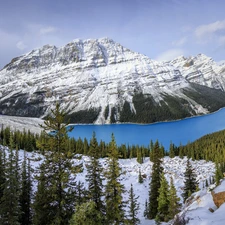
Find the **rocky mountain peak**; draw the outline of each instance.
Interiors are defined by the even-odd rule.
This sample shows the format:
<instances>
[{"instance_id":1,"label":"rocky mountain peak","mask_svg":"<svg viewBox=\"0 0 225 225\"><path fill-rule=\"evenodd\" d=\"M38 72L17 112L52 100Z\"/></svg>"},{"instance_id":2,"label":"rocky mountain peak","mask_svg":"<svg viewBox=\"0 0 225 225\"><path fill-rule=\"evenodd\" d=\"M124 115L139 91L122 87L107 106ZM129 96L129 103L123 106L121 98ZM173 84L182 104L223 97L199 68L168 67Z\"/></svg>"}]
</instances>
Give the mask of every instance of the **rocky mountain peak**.
<instances>
[{"instance_id":1,"label":"rocky mountain peak","mask_svg":"<svg viewBox=\"0 0 225 225\"><path fill-rule=\"evenodd\" d=\"M62 102L63 106L68 112L73 113L84 110L97 110L96 123L109 123L111 120L120 121L120 113L125 103L129 105L126 110L136 115L137 109L134 103L134 97L140 94L150 97L157 104L161 104L165 100L165 96L172 96L172 98L185 98L185 104L184 108L190 103L193 112L197 113L202 112L206 113L209 110L197 106L198 104L185 95L182 90L185 88L193 89L188 81L194 76L190 71L199 71L203 74L206 68L202 66L206 60L204 56L199 55L196 59L191 57L187 58L182 56L170 62L159 62L152 60L146 56L132 51L126 48L109 38L103 38L99 39L88 39L86 40L76 39L62 47L47 45L16 58L15 58L0 71L0 113L5 114L16 114L22 116L30 115L39 116L44 116L48 113L54 102L58 101ZM29 105L28 109L19 111L15 110L23 104ZM200 74L201 82L206 83L204 76ZM201 64L201 59L202 57L203 63Z\"/></svg>"}]
</instances>

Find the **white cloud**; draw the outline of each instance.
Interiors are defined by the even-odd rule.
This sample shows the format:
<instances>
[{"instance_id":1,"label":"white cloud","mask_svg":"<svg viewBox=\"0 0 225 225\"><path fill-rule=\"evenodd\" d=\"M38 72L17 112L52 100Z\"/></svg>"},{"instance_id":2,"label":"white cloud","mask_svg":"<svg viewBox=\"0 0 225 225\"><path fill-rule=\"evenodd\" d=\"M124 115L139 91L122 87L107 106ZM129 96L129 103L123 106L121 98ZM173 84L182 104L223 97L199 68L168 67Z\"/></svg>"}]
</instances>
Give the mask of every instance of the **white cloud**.
<instances>
[{"instance_id":1,"label":"white cloud","mask_svg":"<svg viewBox=\"0 0 225 225\"><path fill-rule=\"evenodd\" d=\"M225 20L221 21L216 21L216 22L204 25L202 25L196 28L195 30L195 34L199 39L204 38L210 39L210 38L218 32L221 31L225 31Z\"/></svg>"},{"instance_id":2,"label":"white cloud","mask_svg":"<svg viewBox=\"0 0 225 225\"><path fill-rule=\"evenodd\" d=\"M44 27L40 28L39 32L41 35L45 35L51 33L53 33L57 31L57 28L50 26L46 27Z\"/></svg>"},{"instance_id":3,"label":"white cloud","mask_svg":"<svg viewBox=\"0 0 225 225\"><path fill-rule=\"evenodd\" d=\"M30 33L34 35L35 34L40 35L38 36L42 36L50 34L55 32L58 31L58 28L51 26L41 24L37 24L31 23L33 24L28 24L27 26Z\"/></svg>"},{"instance_id":4,"label":"white cloud","mask_svg":"<svg viewBox=\"0 0 225 225\"><path fill-rule=\"evenodd\" d=\"M17 42L16 47L21 50L23 50L27 48L27 47L22 41L18 41L20 42Z\"/></svg>"},{"instance_id":5,"label":"white cloud","mask_svg":"<svg viewBox=\"0 0 225 225\"><path fill-rule=\"evenodd\" d=\"M170 49L162 53L156 57L156 60L161 61L168 61L173 59L179 56L184 55L185 55L185 54L184 50L180 49Z\"/></svg>"},{"instance_id":6,"label":"white cloud","mask_svg":"<svg viewBox=\"0 0 225 225\"><path fill-rule=\"evenodd\" d=\"M175 46L181 46L187 42L187 37L184 37L180 39L171 43Z\"/></svg>"}]
</instances>

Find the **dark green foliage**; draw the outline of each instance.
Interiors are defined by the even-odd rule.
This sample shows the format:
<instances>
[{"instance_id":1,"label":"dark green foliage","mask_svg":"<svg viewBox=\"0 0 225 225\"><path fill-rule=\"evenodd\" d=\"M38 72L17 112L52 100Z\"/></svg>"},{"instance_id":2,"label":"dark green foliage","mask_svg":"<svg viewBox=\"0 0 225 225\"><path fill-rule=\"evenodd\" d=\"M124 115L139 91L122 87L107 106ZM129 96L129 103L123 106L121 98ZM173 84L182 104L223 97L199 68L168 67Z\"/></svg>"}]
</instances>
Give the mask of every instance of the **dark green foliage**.
<instances>
[{"instance_id":1,"label":"dark green foliage","mask_svg":"<svg viewBox=\"0 0 225 225\"><path fill-rule=\"evenodd\" d=\"M137 200L140 197L136 197L133 190L133 186L131 183L131 187L129 193L129 198L128 215L128 221L129 225L135 225L140 224L140 221L138 217L137 216L140 206L139 208L139 204Z\"/></svg>"},{"instance_id":2,"label":"dark green foliage","mask_svg":"<svg viewBox=\"0 0 225 225\"><path fill-rule=\"evenodd\" d=\"M205 184L206 189L209 185L208 183L208 179L206 179Z\"/></svg>"},{"instance_id":3,"label":"dark green foliage","mask_svg":"<svg viewBox=\"0 0 225 225\"><path fill-rule=\"evenodd\" d=\"M158 201L160 184L160 178L163 171L163 169L161 165L162 164L160 148L157 140L153 148L152 155L152 159L153 163L151 179L150 185L149 198L149 208L148 206L149 211L147 217L150 219L154 219L156 216L158 212Z\"/></svg>"},{"instance_id":4,"label":"dark green foliage","mask_svg":"<svg viewBox=\"0 0 225 225\"><path fill-rule=\"evenodd\" d=\"M124 210L124 202L122 196L122 194L125 192L124 187L120 182L119 179L122 173L118 162L119 154L117 148L115 139L113 135L112 134L112 139L110 143L109 144L109 153L107 170L105 173L105 177L107 181L105 188L105 192L106 212L106 224L114 224L118 225L122 223L124 223L125 219Z\"/></svg>"},{"instance_id":5,"label":"dark green foliage","mask_svg":"<svg viewBox=\"0 0 225 225\"><path fill-rule=\"evenodd\" d=\"M24 160L22 166L21 185L21 193L19 198L19 202L21 210L20 220L19 218L19 220L20 224L27 225L33 224L32 223L31 202L32 192L32 188L31 173L30 160L27 165L27 159L24 153Z\"/></svg>"},{"instance_id":6,"label":"dark green foliage","mask_svg":"<svg viewBox=\"0 0 225 225\"><path fill-rule=\"evenodd\" d=\"M117 120L116 121L117 116L116 113L117 111L115 107L112 107L111 112L110 121L111 123L115 123Z\"/></svg>"},{"instance_id":7,"label":"dark green foliage","mask_svg":"<svg viewBox=\"0 0 225 225\"><path fill-rule=\"evenodd\" d=\"M220 184L220 180L223 179L224 175L223 177L223 172L221 164L220 164L216 162L216 166L215 177L216 186L218 186Z\"/></svg>"},{"instance_id":8,"label":"dark green foliage","mask_svg":"<svg viewBox=\"0 0 225 225\"><path fill-rule=\"evenodd\" d=\"M49 223L49 221L53 221L54 216L54 212L51 208L50 204L53 200L52 196L50 194L50 182L48 181L48 177L44 175L47 173L46 165L44 164L43 163L40 167L40 174L38 178L38 181L37 190L35 194L34 202L32 207L33 207L34 212L33 223L35 225L48 225Z\"/></svg>"},{"instance_id":9,"label":"dark green foliage","mask_svg":"<svg viewBox=\"0 0 225 225\"><path fill-rule=\"evenodd\" d=\"M154 146L151 147L150 154L150 161L153 162L157 161L159 157L160 158L163 158L164 156L164 148L161 147L163 146L159 146L159 144L158 139L155 143L154 145L152 141L152 145Z\"/></svg>"},{"instance_id":10,"label":"dark green foliage","mask_svg":"<svg viewBox=\"0 0 225 225\"><path fill-rule=\"evenodd\" d=\"M4 188L3 185L5 182L6 177L5 176L5 153L4 149L3 152L0 148L0 205L1 203L1 199L3 195Z\"/></svg>"},{"instance_id":11,"label":"dark green foliage","mask_svg":"<svg viewBox=\"0 0 225 225\"><path fill-rule=\"evenodd\" d=\"M44 95L41 93L33 93L34 97L30 98L29 94L23 93L18 93L13 95L12 95L9 100L4 100L0 102L0 114L2 114L14 116L19 116L34 117L38 117L43 116L47 108L43 103L44 101Z\"/></svg>"},{"instance_id":12,"label":"dark green foliage","mask_svg":"<svg viewBox=\"0 0 225 225\"><path fill-rule=\"evenodd\" d=\"M138 181L139 183L143 183L143 178L141 174L141 170L139 169Z\"/></svg>"},{"instance_id":13,"label":"dark green foliage","mask_svg":"<svg viewBox=\"0 0 225 225\"><path fill-rule=\"evenodd\" d=\"M102 215L96 208L96 206L94 202L92 201L88 201L76 207L75 213L73 214L72 219L71 219L69 224L72 225L98 225L103 224L102 221L103 220Z\"/></svg>"},{"instance_id":14,"label":"dark green foliage","mask_svg":"<svg viewBox=\"0 0 225 225\"><path fill-rule=\"evenodd\" d=\"M107 105L107 107L105 109L104 115L105 119L107 119L109 114L109 105Z\"/></svg>"},{"instance_id":15,"label":"dark green foliage","mask_svg":"<svg viewBox=\"0 0 225 225\"><path fill-rule=\"evenodd\" d=\"M0 211L0 224L15 225L19 225L19 218L21 214L21 209L19 203L19 198L20 194L19 189L20 181L18 175L18 167L17 169L18 160L17 156L13 152L11 148L9 155L9 157L7 160L5 164L4 175L5 175L4 179L4 183L2 185L1 183L3 192L1 200Z\"/></svg>"},{"instance_id":16,"label":"dark green foliage","mask_svg":"<svg viewBox=\"0 0 225 225\"><path fill-rule=\"evenodd\" d=\"M198 183L196 179L196 175L193 168L192 167L189 159L188 158L186 166L186 170L184 174L185 179L184 184L184 191L182 195L182 196L184 200L184 203L188 197L197 190L198 186Z\"/></svg>"},{"instance_id":17,"label":"dark green foliage","mask_svg":"<svg viewBox=\"0 0 225 225\"><path fill-rule=\"evenodd\" d=\"M213 112L225 106L225 100L224 102L225 96L225 92L224 92L220 90L211 88L193 83L191 83L191 86L195 89L183 89L183 93L194 100L199 104L206 108L211 112Z\"/></svg>"},{"instance_id":18,"label":"dark green foliage","mask_svg":"<svg viewBox=\"0 0 225 225\"><path fill-rule=\"evenodd\" d=\"M185 146L182 146L181 148L185 156L186 155L191 151L189 150L194 151L194 159L197 159L196 156L198 156L198 159L205 159L207 161L211 160L212 161L216 161L220 163L225 162L225 147L224 149L225 143L225 130L221 131L206 135L195 141Z\"/></svg>"},{"instance_id":19,"label":"dark green foliage","mask_svg":"<svg viewBox=\"0 0 225 225\"><path fill-rule=\"evenodd\" d=\"M173 143L171 141L169 151L169 156L170 158L174 158L175 156L175 147Z\"/></svg>"},{"instance_id":20,"label":"dark green foliage","mask_svg":"<svg viewBox=\"0 0 225 225\"><path fill-rule=\"evenodd\" d=\"M195 111L191 107L189 102L185 99L180 97L163 94L160 96L164 99L157 103L151 95L145 95L136 92L133 97L133 104L135 108L135 112L131 111L130 103L126 101L120 111L120 122L150 123L160 121L164 121L180 119L191 116L196 115ZM183 89L183 93L205 107L211 112L215 111L225 106L225 93L222 91L210 88L196 84L191 84L192 88L187 88Z\"/></svg>"},{"instance_id":21,"label":"dark green foliage","mask_svg":"<svg viewBox=\"0 0 225 225\"><path fill-rule=\"evenodd\" d=\"M132 112L130 108L129 102L125 102L125 103L120 113L120 122L124 122L147 123L151 123L159 121L164 121L178 119L183 118L189 116L191 116L190 109L185 106L189 103L185 100L177 97L173 97L168 95L161 96L165 99L159 103L155 102L154 98L150 95L144 95L142 93L136 94L135 94L133 98L133 102L136 112L136 113Z\"/></svg>"},{"instance_id":22,"label":"dark green foliage","mask_svg":"<svg viewBox=\"0 0 225 225\"><path fill-rule=\"evenodd\" d=\"M70 121L70 123L93 123L97 118L101 109L100 108L96 109L92 108L88 110L83 110L69 114L65 115L65 121Z\"/></svg>"},{"instance_id":23,"label":"dark green foliage","mask_svg":"<svg viewBox=\"0 0 225 225\"><path fill-rule=\"evenodd\" d=\"M169 205L168 194L169 188L168 184L164 175L164 173L162 173L161 176L160 186L159 191L159 195L157 199L158 203L158 212L156 218L157 221L163 221L167 222L169 218L168 217Z\"/></svg>"},{"instance_id":24,"label":"dark green foliage","mask_svg":"<svg viewBox=\"0 0 225 225\"><path fill-rule=\"evenodd\" d=\"M92 138L90 142L90 147L89 154L91 158L90 157L90 162L87 166L87 173L86 180L88 183L88 199L94 202L97 211L103 215L101 217L102 219L105 212L105 207L102 200L103 192L102 176L103 170L100 163L98 159L100 154L98 147L98 143L94 132Z\"/></svg>"},{"instance_id":25,"label":"dark green foliage","mask_svg":"<svg viewBox=\"0 0 225 225\"><path fill-rule=\"evenodd\" d=\"M135 113L131 111L130 107L130 103L126 101L125 101L122 109L120 113L120 122L129 122L134 121L136 116Z\"/></svg>"},{"instance_id":26,"label":"dark green foliage","mask_svg":"<svg viewBox=\"0 0 225 225\"><path fill-rule=\"evenodd\" d=\"M29 130L27 131L24 130L23 132L17 131L12 132L9 127L3 128L0 132L1 140L0 138L0 143L5 145L6 146L10 146L9 139L12 134L14 145L19 149L24 149L28 151L39 150L43 153L48 148L49 142L49 138L50 138L48 134L42 131L40 135L38 134L32 134ZM80 154L89 155L90 148L90 144L85 137L83 141L80 137L76 140L73 138L69 138L65 140L65 150L67 151L67 155L70 159L73 154ZM143 161L144 157L149 156L149 148L137 145L127 146L123 144L118 147L120 158L137 157L139 154L141 157L139 162ZM107 156L109 151L109 144L101 140L98 145L99 153L99 157L103 158ZM68 126L67 129L71 129Z\"/></svg>"},{"instance_id":27,"label":"dark green foliage","mask_svg":"<svg viewBox=\"0 0 225 225\"><path fill-rule=\"evenodd\" d=\"M33 151L35 148L36 150L36 141L39 137L39 135L32 134L29 130L27 131L24 130L23 132L17 131L12 132L9 127L4 128L3 125L0 133L1 138L0 139L0 144L10 147L13 143L13 148L22 149L24 149L28 151ZM11 144L10 141L10 135L12 136L11 139Z\"/></svg>"},{"instance_id":28,"label":"dark green foliage","mask_svg":"<svg viewBox=\"0 0 225 225\"><path fill-rule=\"evenodd\" d=\"M82 204L87 201L88 197L87 195L88 195L87 191L84 186L84 183L80 182L82 181L78 181L77 185L76 183L76 187L75 191L76 190L75 194L74 203L76 206L80 206Z\"/></svg>"},{"instance_id":29,"label":"dark green foliage","mask_svg":"<svg viewBox=\"0 0 225 225\"><path fill-rule=\"evenodd\" d=\"M141 164L143 163L143 154L142 156L143 153L142 148L138 148L138 146L136 150L137 154L137 162Z\"/></svg>"},{"instance_id":30,"label":"dark green foliage","mask_svg":"<svg viewBox=\"0 0 225 225\"><path fill-rule=\"evenodd\" d=\"M149 204L147 200L145 202L145 206L144 213L143 214L145 218L147 218L149 213Z\"/></svg>"},{"instance_id":31,"label":"dark green foliage","mask_svg":"<svg viewBox=\"0 0 225 225\"><path fill-rule=\"evenodd\" d=\"M48 219L48 224L52 224L61 225L68 224L68 219L72 216L74 208L75 191L75 183L73 175L76 172L72 162L71 152L68 151L66 145L69 139L67 133L68 132L67 123L64 123L66 113L60 109L59 103L57 104L55 109L52 112L52 116L45 121L43 126L41 126L49 137L44 147L46 151L43 152L45 157L45 159L42 165L45 171L45 175L44 179L41 175L37 178L39 182L43 182L42 186L46 187L48 202L47 210L51 212L50 215L54 212L54 217ZM36 201L35 206L35 214L39 214L38 209L42 208ZM49 133L49 130L54 131L54 132ZM40 146L43 143L39 143ZM36 193L37 196L40 193Z\"/></svg>"},{"instance_id":32,"label":"dark green foliage","mask_svg":"<svg viewBox=\"0 0 225 225\"><path fill-rule=\"evenodd\" d=\"M171 177L170 181L170 185L168 195L168 217L167 215L168 220L173 219L176 214L180 212L181 204L179 203L180 199L177 195L176 189L174 185L173 178Z\"/></svg>"}]
</instances>

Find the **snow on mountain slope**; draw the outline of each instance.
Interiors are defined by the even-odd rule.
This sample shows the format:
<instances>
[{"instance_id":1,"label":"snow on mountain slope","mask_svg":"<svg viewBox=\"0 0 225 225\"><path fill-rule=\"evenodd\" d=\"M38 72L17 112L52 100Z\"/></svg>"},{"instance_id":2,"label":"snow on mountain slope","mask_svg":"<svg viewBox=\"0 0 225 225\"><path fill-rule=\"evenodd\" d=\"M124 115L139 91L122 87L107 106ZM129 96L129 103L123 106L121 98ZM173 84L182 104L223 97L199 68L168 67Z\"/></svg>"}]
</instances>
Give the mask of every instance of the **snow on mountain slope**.
<instances>
[{"instance_id":1,"label":"snow on mountain slope","mask_svg":"<svg viewBox=\"0 0 225 225\"><path fill-rule=\"evenodd\" d=\"M161 101L167 105L170 112L175 113L170 107L171 102L165 101L165 96L171 96L182 103L175 108L183 108L188 111L188 115L207 113L210 106L202 103L198 103L194 97L183 93L183 89L187 89L192 92L196 89L190 85L177 67L176 63L166 63L154 61L143 55L132 51L124 47L108 38L101 39L75 40L62 47L58 48L55 46L46 45L39 49L34 50L22 56L15 58L0 71L0 114L19 116L44 117L49 114L51 108L56 101L61 102L62 107L71 114L77 112L81 112L80 116L84 115L83 111L94 110L96 115L91 121L99 124L104 123L110 123L112 118L116 121L120 121L120 113L125 102L128 102L132 113L136 113L136 109L134 105L133 99L135 95L140 93L153 99L155 104L161 106ZM218 97L214 99L217 101Z\"/></svg>"},{"instance_id":2,"label":"snow on mountain slope","mask_svg":"<svg viewBox=\"0 0 225 225\"><path fill-rule=\"evenodd\" d=\"M171 92L171 85L175 89L189 85L181 76L178 70L172 66L151 60L147 57L129 50L107 38L95 40L75 40L63 47L59 48L47 45L40 49L34 50L27 54L14 59L0 71L0 92L1 102L13 96L24 95L28 94L26 103L36 101L35 98L42 101L44 97L44 109L48 109L55 100L61 100L64 106L68 111L81 110L92 108L100 108L105 109L106 105L114 106L121 102L127 101L131 103L134 91L141 89L143 93L154 94L156 101L158 97L158 92Z\"/></svg>"},{"instance_id":3,"label":"snow on mountain slope","mask_svg":"<svg viewBox=\"0 0 225 225\"><path fill-rule=\"evenodd\" d=\"M191 82L197 83L203 85L213 88L220 89L224 91L225 89L225 64L223 63L217 63L211 58L203 54L198 54L198 55L194 57L192 56L187 58L183 56L181 56L171 61L170 60L170 64L178 68L183 76L188 80Z\"/></svg>"},{"instance_id":4,"label":"snow on mountain slope","mask_svg":"<svg viewBox=\"0 0 225 225\"><path fill-rule=\"evenodd\" d=\"M148 200L149 184L151 177L152 162L149 161L149 158L145 158L144 163L140 164L136 161L136 158L131 159L120 159L119 163L124 173L120 179L125 188L126 192L124 195L124 200L128 200L128 192L132 183L135 195L139 197L138 201L140 204L140 209L138 215L141 221L141 225L150 224L155 224L154 221L150 221L145 219L143 215L144 210L145 206L145 201ZM170 177L172 176L177 190L178 196L181 197L183 185L184 185L184 173L186 166L187 158L185 157L182 159L178 157L172 158L164 157L163 162L164 171L168 182L170 181ZM198 161L194 161L190 160L191 163L196 172L199 183L201 188L204 181L210 178L214 174L215 168L214 163L202 160ZM85 176L87 172L86 166L89 161L89 157L83 156L78 159L74 159L74 163L78 165L82 163L84 168L82 172L77 174L76 179L78 181L84 182L86 188L88 184L85 180ZM27 157L31 159L31 164L34 169L38 167L38 166L44 158L40 154L33 152L27 152ZM142 184L138 183L139 168L144 178L144 182ZM99 160L105 171L107 168L107 163L105 158ZM19 154L21 159L23 158L24 152L20 149ZM7 149L6 147L0 146L0 150ZM41 161L36 161L35 158L40 158ZM36 190L36 186L34 186L34 190ZM202 192L205 193L205 191Z\"/></svg>"}]
</instances>

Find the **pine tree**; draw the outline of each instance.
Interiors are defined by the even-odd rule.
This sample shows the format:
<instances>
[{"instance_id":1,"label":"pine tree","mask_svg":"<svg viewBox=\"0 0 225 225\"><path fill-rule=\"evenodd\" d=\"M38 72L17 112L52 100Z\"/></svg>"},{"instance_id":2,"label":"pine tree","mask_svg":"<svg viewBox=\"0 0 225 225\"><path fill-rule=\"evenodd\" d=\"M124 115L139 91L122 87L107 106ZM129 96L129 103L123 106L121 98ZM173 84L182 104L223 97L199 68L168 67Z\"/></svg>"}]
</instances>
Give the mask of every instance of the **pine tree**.
<instances>
[{"instance_id":1,"label":"pine tree","mask_svg":"<svg viewBox=\"0 0 225 225\"><path fill-rule=\"evenodd\" d=\"M141 174L141 170L139 169L138 181L139 183L143 183L143 178Z\"/></svg>"},{"instance_id":2,"label":"pine tree","mask_svg":"<svg viewBox=\"0 0 225 225\"><path fill-rule=\"evenodd\" d=\"M174 158L175 156L175 154L174 145L171 141L169 151L169 156L170 158Z\"/></svg>"},{"instance_id":3,"label":"pine tree","mask_svg":"<svg viewBox=\"0 0 225 225\"><path fill-rule=\"evenodd\" d=\"M121 176L122 172L120 167L118 161L119 156L114 135L112 135L112 138L110 143L109 144L108 168L105 174L105 175L107 182L105 187L105 191L106 213L106 224L114 224L116 225L123 224L125 219L124 207L124 203L122 195L125 191L124 186L120 183L119 178Z\"/></svg>"},{"instance_id":4,"label":"pine tree","mask_svg":"<svg viewBox=\"0 0 225 225\"><path fill-rule=\"evenodd\" d=\"M24 154L24 160L22 165L21 186L21 191L20 198L19 200L21 209L20 224L26 225L30 225L32 223L31 206L32 187L31 174L30 160L27 166L27 159L25 153Z\"/></svg>"},{"instance_id":5,"label":"pine tree","mask_svg":"<svg viewBox=\"0 0 225 225\"><path fill-rule=\"evenodd\" d=\"M168 221L168 212L169 210L168 205L169 207L168 194L169 188L168 183L164 175L164 173L162 173L161 176L160 186L159 191L159 195L157 199L158 203L158 212L156 217L157 221Z\"/></svg>"},{"instance_id":6,"label":"pine tree","mask_svg":"<svg viewBox=\"0 0 225 225\"><path fill-rule=\"evenodd\" d=\"M139 197L140 196L136 197L133 190L133 186L131 183L131 187L129 193L129 204L128 209L129 207L128 213L129 213L128 217L129 225L135 225L140 224L140 221L138 217L137 216L138 212L140 208L139 204L137 200Z\"/></svg>"},{"instance_id":7,"label":"pine tree","mask_svg":"<svg viewBox=\"0 0 225 225\"><path fill-rule=\"evenodd\" d=\"M75 200L75 205L76 207L79 206L84 203L88 200L87 193L87 192L84 186L84 183L80 182L82 181L77 181L79 182L76 185L76 190L75 197L74 202Z\"/></svg>"},{"instance_id":8,"label":"pine tree","mask_svg":"<svg viewBox=\"0 0 225 225\"><path fill-rule=\"evenodd\" d=\"M62 225L67 224L69 219L72 215L74 210L75 194L75 168L72 161L70 153L66 148L69 139L67 134L69 130L67 127L68 123L64 123L64 119L67 114L62 110L60 110L60 106L61 105L57 104L55 109L51 111L51 116L44 123L41 127L43 128L45 132L48 137L44 152L45 159L43 163L45 170L45 175L46 179L40 176L37 179L41 182L49 182L41 185L47 187L46 194L49 195L45 197L50 199L47 210L54 212L54 217L49 219L48 224ZM39 213L40 206L36 202L35 207L35 214ZM40 148L41 143L37 143Z\"/></svg>"},{"instance_id":9,"label":"pine tree","mask_svg":"<svg viewBox=\"0 0 225 225\"><path fill-rule=\"evenodd\" d=\"M169 201L168 210L168 220L173 219L176 214L179 213L181 205L180 202L179 204L180 199L177 195L176 189L174 185L173 179L171 176L170 181L170 185L168 195L168 203Z\"/></svg>"},{"instance_id":10,"label":"pine tree","mask_svg":"<svg viewBox=\"0 0 225 225\"><path fill-rule=\"evenodd\" d=\"M19 204L19 188L20 180L17 179L17 169L16 164L19 162L16 162L17 159L11 148L10 151L9 156L8 158L5 165L5 169L4 173L5 177L5 181L2 186L3 190L3 194L1 199L0 212L0 224L15 225L19 225L19 217L21 214L21 212Z\"/></svg>"},{"instance_id":11,"label":"pine tree","mask_svg":"<svg viewBox=\"0 0 225 225\"><path fill-rule=\"evenodd\" d=\"M96 208L95 202L91 201L87 201L89 202L82 203L81 205L77 206L75 212L72 217L69 224L72 225L98 225L102 224L103 218L102 220L102 215Z\"/></svg>"},{"instance_id":12,"label":"pine tree","mask_svg":"<svg viewBox=\"0 0 225 225\"><path fill-rule=\"evenodd\" d=\"M190 161L188 158L186 166L186 170L184 174L185 179L184 184L184 191L182 195L182 196L184 200L185 202L186 200L191 194L195 192L198 186L198 183L196 179L197 175L195 174L194 170L191 165Z\"/></svg>"},{"instance_id":13,"label":"pine tree","mask_svg":"<svg viewBox=\"0 0 225 225\"><path fill-rule=\"evenodd\" d=\"M3 195L3 185L5 182L6 177L5 176L5 151L0 149L0 205L1 203L1 199Z\"/></svg>"},{"instance_id":14,"label":"pine tree","mask_svg":"<svg viewBox=\"0 0 225 225\"><path fill-rule=\"evenodd\" d=\"M160 178L163 171L163 169L161 165L162 163L161 157L161 153L159 148L159 144L157 140L152 151L152 157L153 163L151 179L150 185L149 198L149 205L148 209L149 211L147 217L150 219L154 219L156 216L158 212L158 201L160 184Z\"/></svg>"},{"instance_id":15,"label":"pine tree","mask_svg":"<svg viewBox=\"0 0 225 225\"><path fill-rule=\"evenodd\" d=\"M205 184L206 189L209 185L208 183L208 179L206 179Z\"/></svg>"},{"instance_id":16,"label":"pine tree","mask_svg":"<svg viewBox=\"0 0 225 225\"><path fill-rule=\"evenodd\" d=\"M100 163L99 162L98 157L99 159L99 154L98 143L94 132L91 140L90 143L90 148L89 152L90 158L90 162L87 166L87 173L86 180L88 183L88 198L94 202L96 207L96 210L102 213L102 219L105 212L105 208L102 200L103 192L102 176L103 170Z\"/></svg>"},{"instance_id":17,"label":"pine tree","mask_svg":"<svg viewBox=\"0 0 225 225\"><path fill-rule=\"evenodd\" d=\"M36 190L33 206L34 213L33 220L33 224L36 225L46 225L50 224L50 221L53 221L54 215L55 217L54 211L50 205L53 200L53 199L49 192L50 192L50 181L49 183L48 178L46 175L47 171L45 163L40 166L40 174L38 178L37 192Z\"/></svg>"},{"instance_id":18,"label":"pine tree","mask_svg":"<svg viewBox=\"0 0 225 225\"><path fill-rule=\"evenodd\" d=\"M215 177L216 185L217 187L220 183L220 181L223 177L223 173L221 167L221 165L217 162L216 161L216 166Z\"/></svg>"},{"instance_id":19,"label":"pine tree","mask_svg":"<svg viewBox=\"0 0 225 225\"><path fill-rule=\"evenodd\" d=\"M154 145L152 139L150 142L150 147L149 145L150 149L149 154L150 161L153 161L153 153Z\"/></svg>"},{"instance_id":20,"label":"pine tree","mask_svg":"<svg viewBox=\"0 0 225 225\"><path fill-rule=\"evenodd\" d=\"M50 204L53 200L52 196L50 194L49 190L51 185L48 179L47 173L46 164L42 163L39 168L39 174L36 178L38 182L37 186L37 190L34 195L34 201L32 205L32 208L34 212L33 219L33 224L36 225L47 225L51 223L48 221L53 221L54 216L54 212Z\"/></svg>"},{"instance_id":21,"label":"pine tree","mask_svg":"<svg viewBox=\"0 0 225 225\"><path fill-rule=\"evenodd\" d=\"M142 151L139 147L137 150L137 162L141 164L143 163L143 160Z\"/></svg>"},{"instance_id":22,"label":"pine tree","mask_svg":"<svg viewBox=\"0 0 225 225\"><path fill-rule=\"evenodd\" d=\"M149 210L148 206L149 208L149 203L148 202L146 198L145 205L145 209L143 214L146 219L148 216Z\"/></svg>"}]
</instances>

